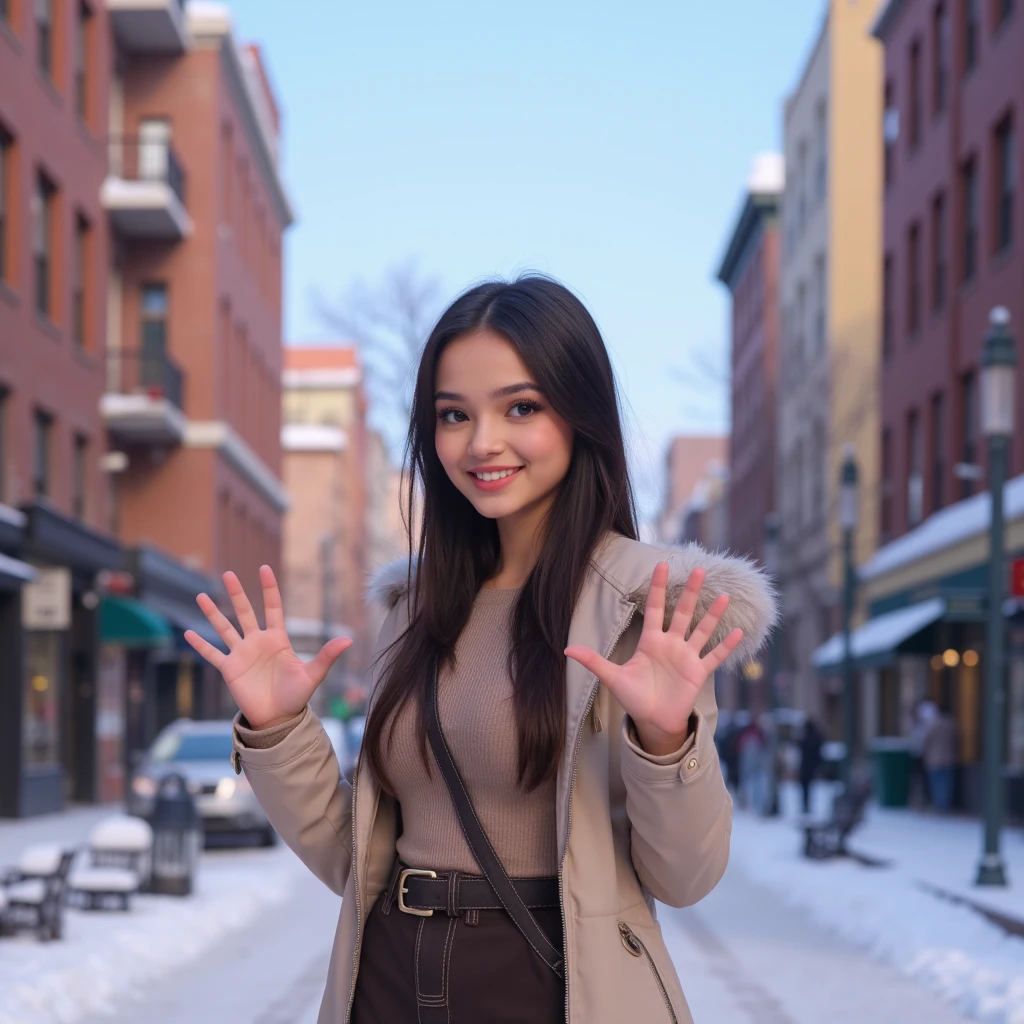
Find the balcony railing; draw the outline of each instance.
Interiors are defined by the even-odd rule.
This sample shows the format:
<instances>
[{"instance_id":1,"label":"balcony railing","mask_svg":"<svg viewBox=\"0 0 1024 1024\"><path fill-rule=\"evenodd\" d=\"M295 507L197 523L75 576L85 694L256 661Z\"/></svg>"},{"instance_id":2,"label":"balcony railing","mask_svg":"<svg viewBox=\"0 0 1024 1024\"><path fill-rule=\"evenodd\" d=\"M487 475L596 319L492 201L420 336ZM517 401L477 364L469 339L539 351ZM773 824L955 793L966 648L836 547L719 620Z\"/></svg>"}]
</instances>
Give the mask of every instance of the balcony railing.
<instances>
[{"instance_id":1,"label":"balcony railing","mask_svg":"<svg viewBox=\"0 0 1024 1024\"><path fill-rule=\"evenodd\" d=\"M166 140L146 139L133 135L116 135L110 137L109 144L110 171L113 176L126 181L162 183L168 186L184 206L186 199L186 174L170 142Z\"/></svg>"},{"instance_id":2,"label":"balcony railing","mask_svg":"<svg viewBox=\"0 0 1024 1024\"><path fill-rule=\"evenodd\" d=\"M115 394L132 395L141 394L155 400L165 398L178 409L183 409L183 397L184 377L182 370L161 350L129 349L119 349L108 352L107 391Z\"/></svg>"}]
</instances>

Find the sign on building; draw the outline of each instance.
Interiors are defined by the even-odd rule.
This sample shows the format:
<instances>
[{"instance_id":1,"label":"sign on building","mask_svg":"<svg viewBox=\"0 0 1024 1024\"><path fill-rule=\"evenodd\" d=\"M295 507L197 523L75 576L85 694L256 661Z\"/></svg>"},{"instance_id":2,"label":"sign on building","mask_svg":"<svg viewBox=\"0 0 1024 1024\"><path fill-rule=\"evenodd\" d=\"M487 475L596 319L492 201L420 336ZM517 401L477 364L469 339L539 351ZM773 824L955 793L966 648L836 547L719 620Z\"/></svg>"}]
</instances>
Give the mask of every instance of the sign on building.
<instances>
[{"instance_id":1,"label":"sign on building","mask_svg":"<svg viewBox=\"0 0 1024 1024\"><path fill-rule=\"evenodd\" d=\"M27 630L67 630L71 623L71 601L72 591L70 570L63 567L38 567L38 577L22 587L22 627Z\"/></svg>"}]
</instances>

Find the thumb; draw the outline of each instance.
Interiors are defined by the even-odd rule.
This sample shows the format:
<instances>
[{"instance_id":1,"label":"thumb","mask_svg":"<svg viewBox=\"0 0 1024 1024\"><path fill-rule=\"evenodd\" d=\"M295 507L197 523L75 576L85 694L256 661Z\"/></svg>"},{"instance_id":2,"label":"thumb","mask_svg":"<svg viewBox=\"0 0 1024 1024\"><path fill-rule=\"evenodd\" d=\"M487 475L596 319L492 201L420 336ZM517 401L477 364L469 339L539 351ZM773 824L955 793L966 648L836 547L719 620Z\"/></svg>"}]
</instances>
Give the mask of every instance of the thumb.
<instances>
[{"instance_id":1,"label":"thumb","mask_svg":"<svg viewBox=\"0 0 1024 1024\"><path fill-rule=\"evenodd\" d=\"M317 655L307 666L307 673L308 677L315 687L319 686L338 657L352 645L353 641L349 638L339 638L335 637L325 643Z\"/></svg>"},{"instance_id":2,"label":"thumb","mask_svg":"<svg viewBox=\"0 0 1024 1024\"><path fill-rule=\"evenodd\" d=\"M602 657L591 649L583 645L572 645L564 650L566 656L576 661L589 671L598 677L603 683L609 678L609 670L614 668L613 664Z\"/></svg>"}]
</instances>

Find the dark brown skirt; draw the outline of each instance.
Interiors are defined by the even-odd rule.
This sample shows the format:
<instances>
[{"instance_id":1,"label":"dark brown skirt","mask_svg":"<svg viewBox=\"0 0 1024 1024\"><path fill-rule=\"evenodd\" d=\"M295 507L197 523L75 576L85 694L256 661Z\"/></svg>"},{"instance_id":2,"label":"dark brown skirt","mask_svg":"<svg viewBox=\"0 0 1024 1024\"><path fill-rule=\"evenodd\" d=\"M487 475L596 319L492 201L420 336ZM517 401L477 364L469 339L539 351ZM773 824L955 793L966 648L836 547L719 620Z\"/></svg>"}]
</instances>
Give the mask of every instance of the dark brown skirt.
<instances>
[{"instance_id":1,"label":"dark brown skirt","mask_svg":"<svg viewBox=\"0 0 1024 1024\"><path fill-rule=\"evenodd\" d=\"M364 934L352 1016L353 1024L553 1024L564 1021L564 984L534 951L504 910L477 910L474 923L463 914L453 918L438 910L430 917L411 916L392 904L387 915L382 911L383 895L371 910ZM531 911L556 948L562 949L562 926L559 908L542 908Z\"/></svg>"}]
</instances>

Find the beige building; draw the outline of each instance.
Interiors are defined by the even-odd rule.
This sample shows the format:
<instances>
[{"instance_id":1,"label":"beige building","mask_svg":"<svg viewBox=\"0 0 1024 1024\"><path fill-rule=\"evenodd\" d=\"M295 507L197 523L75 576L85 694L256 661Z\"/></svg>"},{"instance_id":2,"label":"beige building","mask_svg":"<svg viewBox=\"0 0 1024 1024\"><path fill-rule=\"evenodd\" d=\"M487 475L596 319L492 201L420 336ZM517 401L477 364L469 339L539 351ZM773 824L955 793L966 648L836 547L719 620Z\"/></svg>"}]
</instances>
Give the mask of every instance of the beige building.
<instances>
[{"instance_id":1,"label":"beige building","mask_svg":"<svg viewBox=\"0 0 1024 1024\"><path fill-rule=\"evenodd\" d=\"M861 475L861 516L856 541L856 559L863 562L876 547L877 434L878 426L877 376L880 348L881 154L882 134L880 89L882 50L869 33L878 3L830 0L816 44L784 111L784 142L787 176L782 206L781 345L779 377L776 494L783 525L781 564L784 621L780 637L781 663L791 682L790 702L817 715L832 732L838 731L840 700L833 680L819 681L811 665L811 652L832 633L840 616L841 542L837 520L838 476L844 446L854 444Z\"/></svg>"},{"instance_id":2,"label":"beige building","mask_svg":"<svg viewBox=\"0 0 1024 1024\"><path fill-rule=\"evenodd\" d=\"M685 518L690 510L691 500L698 485L707 476L710 466L724 467L728 461L728 438L723 435L681 435L672 438L665 459L664 501L657 525L657 534L659 542L672 544L680 542L685 526Z\"/></svg>"},{"instance_id":3,"label":"beige building","mask_svg":"<svg viewBox=\"0 0 1024 1024\"><path fill-rule=\"evenodd\" d=\"M288 628L297 652L315 654L328 635L352 636L355 645L340 658L322 691L327 698L361 686L374 637L368 635L363 596L367 566L367 439L362 372L355 349L349 345L285 349L283 377L283 423L281 435L284 481L292 502L283 528L283 594Z\"/></svg>"}]
</instances>

